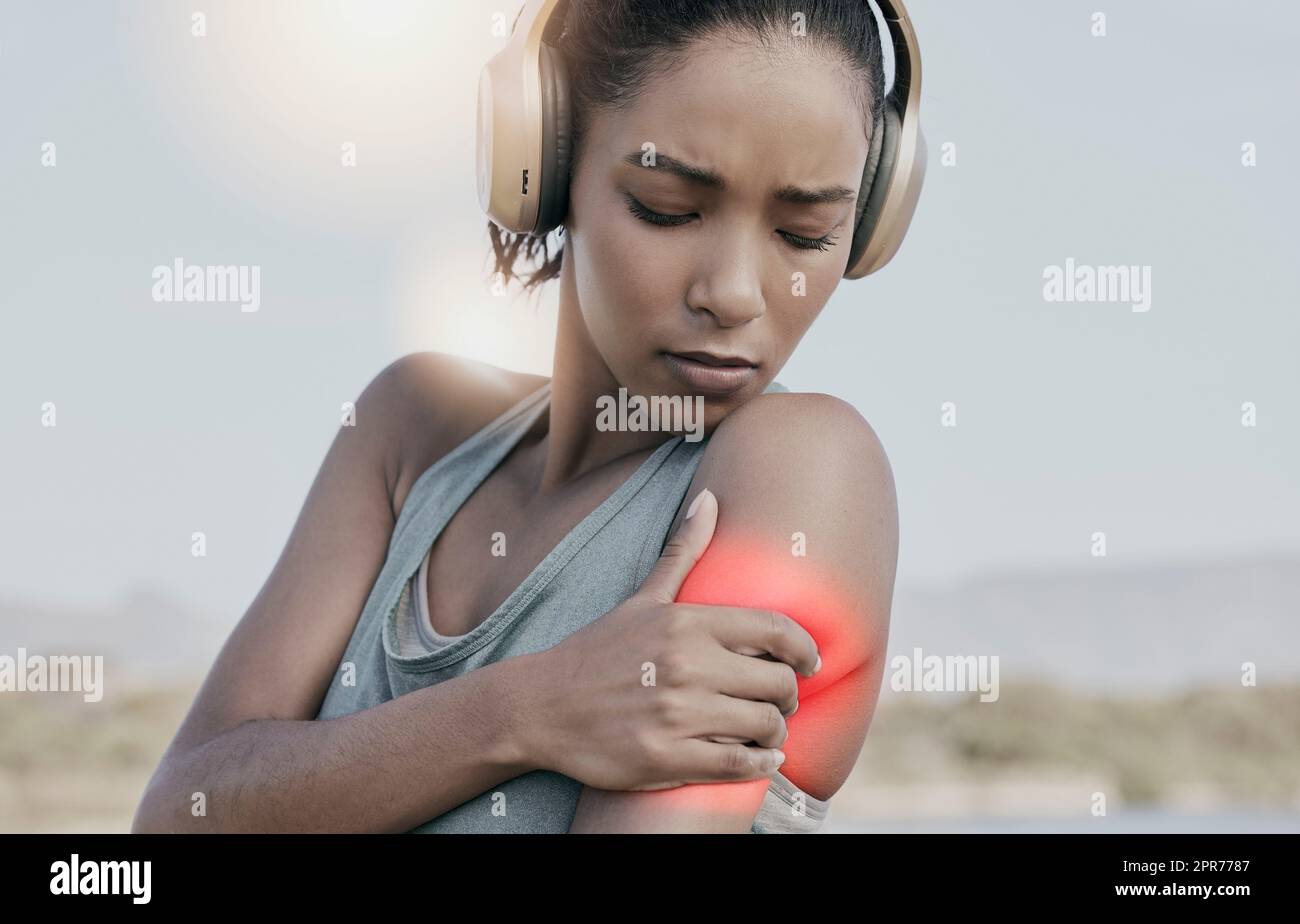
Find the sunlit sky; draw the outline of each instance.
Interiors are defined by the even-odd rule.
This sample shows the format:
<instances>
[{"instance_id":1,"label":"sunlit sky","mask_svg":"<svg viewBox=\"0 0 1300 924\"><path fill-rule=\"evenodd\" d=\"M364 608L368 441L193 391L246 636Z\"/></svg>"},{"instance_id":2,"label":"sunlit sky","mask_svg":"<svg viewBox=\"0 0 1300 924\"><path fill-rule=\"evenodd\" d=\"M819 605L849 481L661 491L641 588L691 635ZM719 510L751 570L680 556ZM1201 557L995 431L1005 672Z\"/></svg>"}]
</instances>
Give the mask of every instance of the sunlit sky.
<instances>
[{"instance_id":1,"label":"sunlit sky","mask_svg":"<svg viewBox=\"0 0 1300 924\"><path fill-rule=\"evenodd\" d=\"M272 566L337 425L339 409L393 358L417 350L451 351L524 371L550 372L555 291L537 307L492 296L485 282L489 249L474 184L474 108L479 67L504 41L490 30L497 2L315 3L209 1L204 37L192 36L191 8L157 3L7 4L0 21L0 302L5 330L0 342L0 597L93 604L146 580L233 619L248 605ZM1300 552L1300 318L1295 219L1299 10L1287 2L1250 2L1226 17L1220 4L1163 1L1113 5L1104 39L1090 35L1091 2L909 3L924 54L923 120L933 158L915 223L897 259L879 275L842 284L779 378L791 390L834 393L856 405L882 438L894 470L900 500L901 585L988 572L1088 567L1091 533L1106 531L1110 561L1130 565ZM245 315L235 305L154 303L150 271L179 257L194 263L261 266L261 310ZM1042 300L1042 270L1071 257L1082 263L1151 266L1152 310ZM208 534L208 557L190 556L192 532ZM955 401L959 426L940 427L940 406ZM1240 406L1257 404L1258 427L1242 428ZM1244 141L1257 144L1258 166L1240 165ZM57 428L40 426L44 402L57 405ZM340 167L342 144L356 144L357 167ZM957 144L956 167L937 161L946 141ZM44 143L56 144L57 166L41 166Z\"/></svg>"}]
</instances>

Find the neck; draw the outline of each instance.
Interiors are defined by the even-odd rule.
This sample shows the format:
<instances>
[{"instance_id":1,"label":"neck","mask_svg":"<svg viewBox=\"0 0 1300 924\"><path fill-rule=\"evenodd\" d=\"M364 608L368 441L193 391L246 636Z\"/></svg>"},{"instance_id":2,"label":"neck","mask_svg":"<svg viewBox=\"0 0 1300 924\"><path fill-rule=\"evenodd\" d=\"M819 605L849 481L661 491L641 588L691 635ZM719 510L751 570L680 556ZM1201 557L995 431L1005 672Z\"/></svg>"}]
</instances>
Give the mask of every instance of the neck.
<instances>
[{"instance_id":1,"label":"neck","mask_svg":"<svg viewBox=\"0 0 1300 924\"><path fill-rule=\"evenodd\" d=\"M539 445L541 456L538 493L550 491L623 457L638 454L643 457L674 435L669 433L649 431L602 431L596 428L599 396L617 396L620 385L592 342L581 314L571 253L566 253L560 276L561 287L550 399L548 408L549 426Z\"/></svg>"}]
</instances>

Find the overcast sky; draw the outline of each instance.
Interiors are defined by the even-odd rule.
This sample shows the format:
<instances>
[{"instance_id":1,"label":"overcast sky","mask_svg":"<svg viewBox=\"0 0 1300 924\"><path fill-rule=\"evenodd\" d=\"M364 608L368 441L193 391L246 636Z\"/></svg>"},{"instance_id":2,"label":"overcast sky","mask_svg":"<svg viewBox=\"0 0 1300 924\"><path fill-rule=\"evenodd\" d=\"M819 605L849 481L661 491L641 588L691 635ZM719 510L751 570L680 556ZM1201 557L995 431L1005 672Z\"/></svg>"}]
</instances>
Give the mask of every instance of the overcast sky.
<instances>
[{"instance_id":1,"label":"overcast sky","mask_svg":"<svg viewBox=\"0 0 1300 924\"><path fill-rule=\"evenodd\" d=\"M206 36L192 35L191 6L153 3L3 3L0 17L0 597L95 604L148 580L233 620L245 609L272 566L338 423L339 410L391 359L419 349L457 352L527 371L549 373L555 292L538 309L493 297L481 281L488 249L474 186L474 102L479 67L503 41L491 34L492 13L514 2L332 4L204 1ZM855 404L884 440L900 491L900 584L947 580L989 572L1089 567L1091 533L1105 531L1110 563L1132 565L1300 553L1300 272L1297 257L1300 8L1281 0L1224 6L1208 2L970 2L915 0L910 5L925 61L922 117L932 156L920 207L901 253L883 273L842 285L778 379L793 390L833 393ZM180 257L188 263L259 265L261 307L154 302L152 268ZM1151 267L1150 311L1113 303L1044 301L1043 270L1066 262ZM190 556L192 532L207 533L208 557ZM957 427L940 426L943 402L956 403ZM357 166L339 165L344 142L356 144ZM1256 404L1257 426L1241 426L1243 402ZM56 405L57 427L41 426L44 403ZM944 142L956 144L956 166L940 163ZM1106 12L1106 36L1091 34L1097 9ZM1257 166L1241 164L1246 142L1255 145Z\"/></svg>"}]
</instances>

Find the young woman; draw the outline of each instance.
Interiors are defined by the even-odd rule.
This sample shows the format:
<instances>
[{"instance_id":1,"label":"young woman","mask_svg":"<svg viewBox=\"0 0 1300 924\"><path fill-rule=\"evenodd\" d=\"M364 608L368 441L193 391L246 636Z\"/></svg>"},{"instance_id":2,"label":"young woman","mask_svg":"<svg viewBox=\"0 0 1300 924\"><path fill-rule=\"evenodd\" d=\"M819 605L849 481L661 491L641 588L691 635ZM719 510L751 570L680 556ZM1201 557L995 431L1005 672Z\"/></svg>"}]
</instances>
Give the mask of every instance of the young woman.
<instances>
[{"instance_id":1,"label":"young woman","mask_svg":"<svg viewBox=\"0 0 1300 924\"><path fill-rule=\"evenodd\" d=\"M339 429L276 566L221 653L143 796L136 831L814 831L862 748L881 680L897 554L897 521L892 471L875 433L849 404L827 395L790 393L774 380L846 272L886 114L880 33L864 0L572 0L554 33L569 76L572 154L560 252L548 256L544 237L493 232L499 271L513 279L518 257L546 257L526 286L559 277L559 319L551 379L432 353L408 354L380 372L356 402L356 426ZM704 436L602 425L599 408L623 389L630 397L702 399ZM515 29L551 12L556 0L532 0Z\"/></svg>"}]
</instances>

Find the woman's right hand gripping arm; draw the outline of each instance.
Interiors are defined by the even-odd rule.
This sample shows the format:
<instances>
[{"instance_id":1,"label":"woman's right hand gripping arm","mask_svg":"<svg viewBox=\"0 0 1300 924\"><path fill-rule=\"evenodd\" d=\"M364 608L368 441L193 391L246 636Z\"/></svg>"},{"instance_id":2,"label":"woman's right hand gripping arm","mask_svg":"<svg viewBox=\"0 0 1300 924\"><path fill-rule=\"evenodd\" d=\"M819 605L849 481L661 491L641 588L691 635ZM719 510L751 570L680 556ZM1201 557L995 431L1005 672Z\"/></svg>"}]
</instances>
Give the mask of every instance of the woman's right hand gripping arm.
<instances>
[{"instance_id":1,"label":"woman's right hand gripping arm","mask_svg":"<svg viewBox=\"0 0 1300 924\"><path fill-rule=\"evenodd\" d=\"M798 709L796 671L810 677L820 666L814 638L790 616L768 610L674 602L688 574L711 542L717 518L717 503L702 505L699 517L690 512L635 595L550 650L532 657L545 664L532 688L545 721L537 723L532 750L548 766L600 790L655 790L687 784L750 780L770 776L780 766L780 748L787 738L785 718Z\"/></svg>"},{"instance_id":2,"label":"woman's right hand gripping arm","mask_svg":"<svg viewBox=\"0 0 1300 924\"><path fill-rule=\"evenodd\" d=\"M407 831L475 797L497 784L536 769L552 769L601 789L649 789L691 781L752 779L772 772L759 758L784 740L784 722L770 713L793 711L795 686L790 667L735 653L768 651L808 673L817 658L811 638L790 619L769 613L672 604L672 597L709 540L684 527L635 596L550 650L497 662L355 713L326 720L315 719L385 557L394 524L389 484L395 482L397 431L415 422L403 417L413 376L427 376L428 353L400 358L376 377L357 401L357 426L339 429L283 550L265 584L223 647L192 706L145 789L132 826L134 832ZM627 672L642 672L647 650L660 671L691 678L686 687L628 695ZM735 736L682 740L683 720L705 719Z\"/></svg>"}]
</instances>

